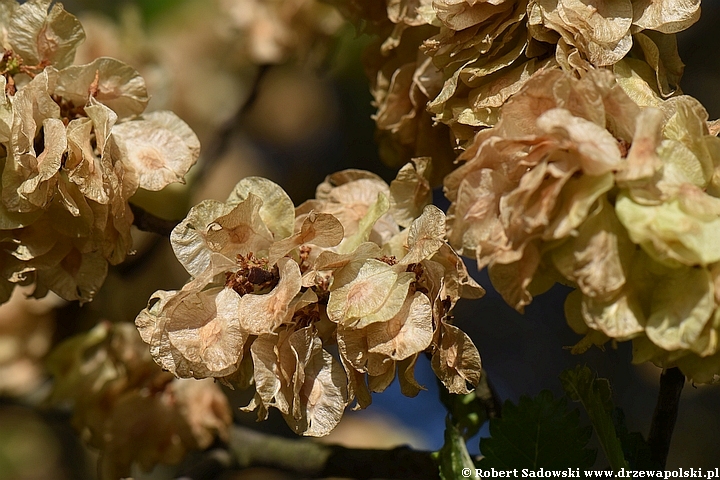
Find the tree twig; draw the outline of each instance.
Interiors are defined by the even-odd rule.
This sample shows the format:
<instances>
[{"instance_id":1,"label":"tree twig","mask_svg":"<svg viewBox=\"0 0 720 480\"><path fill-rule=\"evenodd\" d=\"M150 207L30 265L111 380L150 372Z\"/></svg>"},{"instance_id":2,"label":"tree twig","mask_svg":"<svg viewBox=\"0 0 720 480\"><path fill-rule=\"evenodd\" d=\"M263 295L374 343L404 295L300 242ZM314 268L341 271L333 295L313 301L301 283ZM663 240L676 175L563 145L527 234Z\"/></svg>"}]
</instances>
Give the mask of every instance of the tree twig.
<instances>
[{"instance_id":1,"label":"tree twig","mask_svg":"<svg viewBox=\"0 0 720 480\"><path fill-rule=\"evenodd\" d=\"M168 220L157 217L151 213L138 206L131 203L130 205L134 218L133 223L138 229L143 231L157 234L165 237L169 237L171 232L180 221L174 220Z\"/></svg>"},{"instance_id":2,"label":"tree twig","mask_svg":"<svg viewBox=\"0 0 720 480\"><path fill-rule=\"evenodd\" d=\"M267 467L293 473L308 478L338 477L360 479L382 478L389 479L406 479L439 480L438 468L431 456L431 452L413 450L408 447L398 447L390 450L368 449L354 449L336 445L328 445L305 439L289 439L258 432L242 426L233 426L229 446L230 460L214 453L207 463L210 467L187 473L180 478L184 480L210 480L220 468L228 468L241 469L253 467Z\"/></svg>"},{"instance_id":3,"label":"tree twig","mask_svg":"<svg viewBox=\"0 0 720 480\"><path fill-rule=\"evenodd\" d=\"M233 466L233 460L229 452L223 449L214 449L206 452L200 461L193 464L183 476L177 478L176 480L214 480L220 477L223 472L230 470Z\"/></svg>"},{"instance_id":4,"label":"tree twig","mask_svg":"<svg viewBox=\"0 0 720 480\"><path fill-rule=\"evenodd\" d=\"M484 407L488 418L497 418L501 417L502 405L502 401L490 382L487 374L485 370L483 370L478 386L476 388L476 394L478 399Z\"/></svg>"},{"instance_id":5,"label":"tree twig","mask_svg":"<svg viewBox=\"0 0 720 480\"><path fill-rule=\"evenodd\" d=\"M202 161L196 167L195 178L193 184L197 186L207 174L211 168L227 150L233 135L237 127L243 118L250 110L255 103L259 95L261 83L272 65L268 64L263 64L258 66L258 70L248 95L232 117L227 120L220 128L214 141L202 155Z\"/></svg>"},{"instance_id":6,"label":"tree twig","mask_svg":"<svg viewBox=\"0 0 720 480\"><path fill-rule=\"evenodd\" d=\"M653 416L648 441L651 452L651 459L653 463L664 469L666 465L673 430L676 422L680 397L685 381L685 377L679 369L675 367L663 371L660 377L660 383L657 403Z\"/></svg>"}]
</instances>

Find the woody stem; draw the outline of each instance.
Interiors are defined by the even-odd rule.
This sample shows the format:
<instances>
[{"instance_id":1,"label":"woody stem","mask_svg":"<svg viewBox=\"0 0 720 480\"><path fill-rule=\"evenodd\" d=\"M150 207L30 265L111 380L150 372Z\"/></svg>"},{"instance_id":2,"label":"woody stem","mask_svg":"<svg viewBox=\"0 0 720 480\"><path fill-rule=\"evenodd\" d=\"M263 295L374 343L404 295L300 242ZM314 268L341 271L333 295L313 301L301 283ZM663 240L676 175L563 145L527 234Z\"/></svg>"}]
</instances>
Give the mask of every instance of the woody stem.
<instances>
[{"instance_id":1,"label":"woody stem","mask_svg":"<svg viewBox=\"0 0 720 480\"><path fill-rule=\"evenodd\" d=\"M168 220L157 217L143 208L133 204L129 204L134 217L133 223L138 229L143 231L157 234L165 237L169 237L171 232L180 221L174 220Z\"/></svg>"},{"instance_id":2,"label":"woody stem","mask_svg":"<svg viewBox=\"0 0 720 480\"><path fill-rule=\"evenodd\" d=\"M660 384L657 402L652 421L648 439L653 463L663 469L665 468L669 451L672 434L677 419L680 396L685 382L685 375L676 367L662 371L660 378Z\"/></svg>"},{"instance_id":3,"label":"woody stem","mask_svg":"<svg viewBox=\"0 0 720 480\"><path fill-rule=\"evenodd\" d=\"M236 470L253 467L266 467L293 473L304 478L317 478L336 477L362 479L374 478L435 480L439 479L438 467L431 457L431 452L413 450L405 446L388 450L372 449L354 449L336 445L328 445L301 439L289 439L258 432L245 427L235 425L232 430L229 446L229 455L216 451L207 452L206 462L197 464L180 479L185 480L208 480L225 470Z\"/></svg>"}]
</instances>

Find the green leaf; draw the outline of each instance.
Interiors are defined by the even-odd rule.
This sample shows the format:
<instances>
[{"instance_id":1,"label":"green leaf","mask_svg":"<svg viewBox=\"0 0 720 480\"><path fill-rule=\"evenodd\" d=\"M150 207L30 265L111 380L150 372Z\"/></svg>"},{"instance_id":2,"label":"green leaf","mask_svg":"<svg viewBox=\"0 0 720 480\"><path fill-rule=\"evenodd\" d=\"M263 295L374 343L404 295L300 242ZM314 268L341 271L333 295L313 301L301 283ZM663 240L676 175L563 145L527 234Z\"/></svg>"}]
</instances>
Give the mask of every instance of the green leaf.
<instances>
[{"instance_id":1,"label":"green leaf","mask_svg":"<svg viewBox=\"0 0 720 480\"><path fill-rule=\"evenodd\" d=\"M444 438L444 446L438 451L439 471L442 480L455 480L463 477L463 471L467 472L467 468L474 472L475 466L467 450L465 441L458 428L452 423L449 414L446 418L446 426Z\"/></svg>"},{"instance_id":2,"label":"green leaf","mask_svg":"<svg viewBox=\"0 0 720 480\"><path fill-rule=\"evenodd\" d=\"M545 390L533 398L525 396L521 397L517 406L508 400L503 406L502 417L490 420L490 437L481 439L480 450L484 456L477 466L483 469L509 469L520 468L537 469L541 468L561 470L568 468L590 468L594 463L597 451L586 448L592 433L591 427L580 427L578 410L569 410L565 398L555 399L550 391Z\"/></svg>"},{"instance_id":3,"label":"green leaf","mask_svg":"<svg viewBox=\"0 0 720 480\"><path fill-rule=\"evenodd\" d=\"M630 469L635 470L662 470L661 466L654 463L651 459L651 452L650 447L642 434L638 432L629 432L625 423L625 416L623 411L619 408L615 408L613 412L613 421L617 435L621 442L624 455Z\"/></svg>"},{"instance_id":4,"label":"green leaf","mask_svg":"<svg viewBox=\"0 0 720 480\"><path fill-rule=\"evenodd\" d=\"M566 370L559 376L564 389L571 400L582 403L591 421L603 449L613 471L618 472L621 468L629 469L628 464L625 458L621 443L616 433L612 417L614 407L612 403L612 395L609 383L606 379L599 378L586 366L578 366L573 370Z\"/></svg>"}]
</instances>

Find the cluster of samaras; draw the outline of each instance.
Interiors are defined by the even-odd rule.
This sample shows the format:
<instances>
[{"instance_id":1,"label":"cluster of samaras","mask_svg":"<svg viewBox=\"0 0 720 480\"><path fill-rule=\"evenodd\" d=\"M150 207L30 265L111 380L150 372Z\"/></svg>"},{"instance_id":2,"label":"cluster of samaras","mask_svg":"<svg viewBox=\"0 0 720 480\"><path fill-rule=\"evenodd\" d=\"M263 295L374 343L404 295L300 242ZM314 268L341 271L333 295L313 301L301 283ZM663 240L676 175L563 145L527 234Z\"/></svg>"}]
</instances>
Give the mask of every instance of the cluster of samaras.
<instances>
[{"instance_id":1,"label":"cluster of samaras","mask_svg":"<svg viewBox=\"0 0 720 480\"><path fill-rule=\"evenodd\" d=\"M424 158L404 167L390 186L372 173L349 170L332 175L317 189L317 197L295 208L286 193L276 184L261 178L242 179L226 202L205 201L192 208L185 220L172 232L171 241L177 256L193 278L179 291L157 291L135 322L144 340L151 345L151 354L162 367L180 377L215 378L228 385L244 387L254 382L255 398L246 409L259 409L258 417L265 418L270 407L277 408L296 432L314 436L327 434L338 423L346 406L354 399L361 409L371 402L370 392L382 392L398 376L404 394L414 396L421 388L412 375L419 355L430 354L434 371L452 393L467 392L480 378L480 360L476 348L464 333L449 323L449 312L460 297L480 297L484 291L469 277L462 261L445 241L445 215L430 203L430 189L423 175L428 163Z\"/></svg>"},{"instance_id":2,"label":"cluster of samaras","mask_svg":"<svg viewBox=\"0 0 720 480\"><path fill-rule=\"evenodd\" d=\"M692 25L699 17L701 1L633 0L592 1L570 0L444 0L349 2L339 2L380 38L367 55L376 103L378 132L388 151L401 160L409 155L432 155L451 203L448 213L448 240L459 253L476 257L479 267L488 267L492 283L509 304L521 311L535 296L558 281L578 288L566 302L566 319L577 332L588 334L575 348L576 352L611 340L633 340L635 362L650 360L664 367L678 366L696 382L712 381L720 372L720 148L716 127L698 101L681 93L678 86L683 69L674 34Z\"/></svg>"},{"instance_id":3,"label":"cluster of samaras","mask_svg":"<svg viewBox=\"0 0 720 480\"><path fill-rule=\"evenodd\" d=\"M87 65L71 65L77 46L85 39L81 23L58 4L50 7L50 0L32 0L21 5L12 0L1 0L0 5L0 37L3 53L0 63L0 168L3 174L0 189L0 267L3 273L0 283L0 302L6 301L17 284L35 284L35 296L44 296L49 289L68 300L89 301L103 282L109 265L123 261L131 248L130 228L134 219L127 200L139 189L158 190L173 182L180 181L199 155L199 141L189 127L172 113L164 111L142 114L149 100L143 78L130 66L111 58L99 58Z\"/></svg>"}]
</instances>

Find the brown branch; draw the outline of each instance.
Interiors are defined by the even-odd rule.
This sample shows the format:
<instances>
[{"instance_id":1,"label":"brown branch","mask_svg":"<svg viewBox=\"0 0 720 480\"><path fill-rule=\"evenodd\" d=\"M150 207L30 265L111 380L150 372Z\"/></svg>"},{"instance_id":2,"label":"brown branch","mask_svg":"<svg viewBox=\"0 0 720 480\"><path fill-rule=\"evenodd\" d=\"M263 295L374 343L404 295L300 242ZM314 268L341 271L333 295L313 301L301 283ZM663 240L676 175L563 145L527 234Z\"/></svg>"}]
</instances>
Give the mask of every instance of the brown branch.
<instances>
[{"instance_id":1,"label":"brown branch","mask_svg":"<svg viewBox=\"0 0 720 480\"><path fill-rule=\"evenodd\" d=\"M143 231L157 234L165 237L169 237L172 231L180 222L176 220L168 220L157 217L151 213L138 206L131 203L130 205L134 218L133 223L138 229Z\"/></svg>"},{"instance_id":2,"label":"brown branch","mask_svg":"<svg viewBox=\"0 0 720 480\"><path fill-rule=\"evenodd\" d=\"M204 466L182 476L182 480L208 480L214 477L220 469L241 469L253 467L266 467L296 474L305 478L315 478L336 477L360 479L368 479L373 478L435 480L439 479L438 467L431 457L431 452L413 450L408 447L398 447L390 450L356 449L348 448L337 445L328 445L305 439L289 439L258 432L242 426L234 426L231 435L229 447L230 459L214 453L206 462L201 462Z\"/></svg>"},{"instance_id":3,"label":"brown branch","mask_svg":"<svg viewBox=\"0 0 720 480\"><path fill-rule=\"evenodd\" d=\"M183 475L175 480L214 480L220 477L221 474L229 470L233 467L233 459L227 450L218 448L206 452L200 461L194 463Z\"/></svg>"},{"instance_id":4,"label":"brown branch","mask_svg":"<svg viewBox=\"0 0 720 480\"><path fill-rule=\"evenodd\" d=\"M678 413L679 400L685 381L685 375L676 367L662 371L660 378L660 383L657 403L653 416L648 441L651 452L651 459L653 463L663 469L665 468L669 451L671 439Z\"/></svg>"},{"instance_id":5,"label":"brown branch","mask_svg":"<svg viewBox=\"0 0 720 480\"><path fill-rule=\"evenodd\" d=\"M250 90L244 102L239 107L233 116L229 119L221 126L213 142L202 156L202 161L197 165L193 184L198 186L204 177L205 177L212 167L228 149L231 140L236 129L255 103L259 95L261 83L272 65L266 64L258 65L258 70Z\"/></svg>"}]
</instances>

